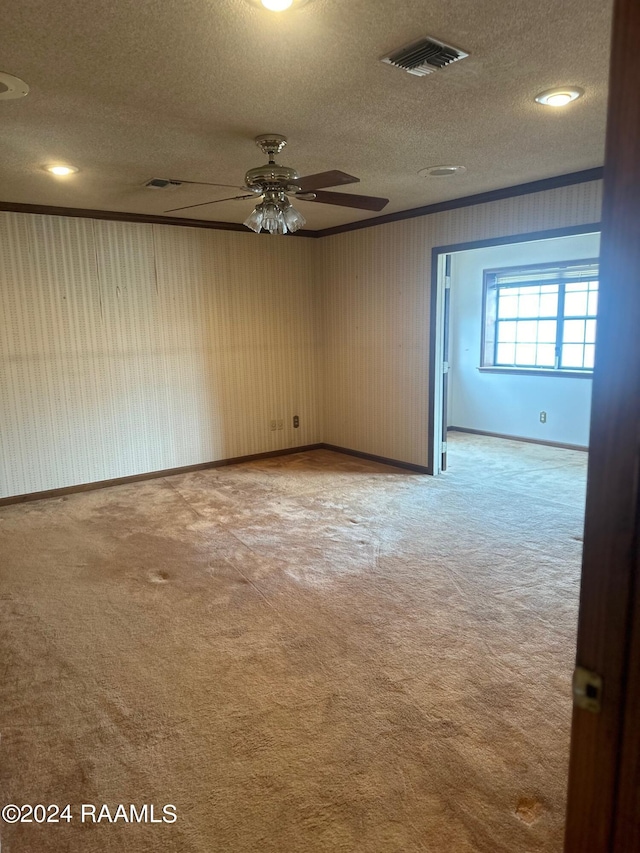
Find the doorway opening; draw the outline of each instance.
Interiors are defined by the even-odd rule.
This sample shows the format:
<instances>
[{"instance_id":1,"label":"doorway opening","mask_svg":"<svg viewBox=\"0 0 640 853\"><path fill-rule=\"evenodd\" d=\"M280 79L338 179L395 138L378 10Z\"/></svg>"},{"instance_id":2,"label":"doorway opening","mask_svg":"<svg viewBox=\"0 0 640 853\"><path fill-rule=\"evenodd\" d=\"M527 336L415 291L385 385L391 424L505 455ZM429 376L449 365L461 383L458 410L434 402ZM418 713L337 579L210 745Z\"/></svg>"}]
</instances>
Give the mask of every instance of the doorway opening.
<instances>
[{"instance_id":1,"label":"doorway opening","mask_svg":"<svg viewBox=\"0 0 640 853\"><path fill-rule=\"evenodd\" d=\"M429 468L436 475L455 465L455 434L467 433L579 450L588 449L591 389L598 289L599 225L595 224L433 248L432 262Z\"/></svg>"}]
</instances>

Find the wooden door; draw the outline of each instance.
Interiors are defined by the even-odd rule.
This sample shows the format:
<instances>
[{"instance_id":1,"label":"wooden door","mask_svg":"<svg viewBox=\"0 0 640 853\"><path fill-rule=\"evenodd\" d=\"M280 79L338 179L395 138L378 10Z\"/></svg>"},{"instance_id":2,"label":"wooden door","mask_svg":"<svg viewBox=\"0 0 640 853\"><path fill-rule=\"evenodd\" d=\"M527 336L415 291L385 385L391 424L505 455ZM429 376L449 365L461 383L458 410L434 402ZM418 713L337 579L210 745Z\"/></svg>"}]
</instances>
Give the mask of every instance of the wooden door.
<instances>
[{"instance_id":1,"label":"wooden door","mask_svg":"<svg viewBox=\"0 0 640 853\"><path fill-rule=\"evenodd\" d=\"M640 578L638 574L640 530L640 28L640 0L615 0L605 167L601 254L601 285L593 389L591 431L577 655L577 665L602 677L599 713L574 707L565 849L567 853L633 853L640 851Z\"/></svg>"},{"instance_id":2,"label":"wooden door","mask_svg":"<svg viewBox=\"0 0 640 853\"><path fill-rule=\"evenodd\" d=\"M448 406L450 359L450 309L451 287L451 255L447 254L445 258L445 277L443 307L443 362L442 385L442 416L441 439L441 472L447 471L447 450Z\"/></svg>"}]
</instances>

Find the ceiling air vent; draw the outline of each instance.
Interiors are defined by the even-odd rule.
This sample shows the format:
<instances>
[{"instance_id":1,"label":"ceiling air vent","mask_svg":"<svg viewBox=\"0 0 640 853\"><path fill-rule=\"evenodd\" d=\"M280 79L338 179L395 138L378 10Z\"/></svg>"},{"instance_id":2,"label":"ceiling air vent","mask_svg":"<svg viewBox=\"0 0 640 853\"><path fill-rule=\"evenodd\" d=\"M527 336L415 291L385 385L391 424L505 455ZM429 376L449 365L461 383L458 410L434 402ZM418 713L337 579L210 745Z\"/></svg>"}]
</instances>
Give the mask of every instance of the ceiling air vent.
<instances>
[{"instance_id":1,"label":"ceiling air vent","mask_svg":"<svg viewBox=\"0 0 640 853\"><path fill-rule=\"evenodd\" d=\"M454 62L467 57L467 53L430 37L425 37L384 57L381 61L404 70L409 73L418 76L425 76Z\"/></svg>"},{"instance_id":2,"label":"ceiling air vent","mask_svg":"<svg viewBox=\"0 0 640 853\"><path fill-rule=\"evenodd\" d=\"M175 189L183 185L181 181L165 179L152 179L143 186L152 189L162 189L166 190L171 189Z\"/></svg>"}]
</instances>

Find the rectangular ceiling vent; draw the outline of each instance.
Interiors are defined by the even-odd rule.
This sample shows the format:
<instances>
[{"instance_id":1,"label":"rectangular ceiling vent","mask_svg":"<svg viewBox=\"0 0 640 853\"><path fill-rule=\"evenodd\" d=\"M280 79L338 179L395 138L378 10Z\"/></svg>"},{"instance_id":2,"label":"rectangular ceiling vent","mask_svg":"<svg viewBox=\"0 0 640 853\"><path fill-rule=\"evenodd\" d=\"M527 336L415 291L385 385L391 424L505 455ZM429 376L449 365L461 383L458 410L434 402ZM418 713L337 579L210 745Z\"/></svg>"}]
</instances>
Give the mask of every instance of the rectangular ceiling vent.
<instances>
[{"instance_id":1,"label":"rectangular ceiling vent","mask_svg":"<svg viewBox=\"0 0 640 853\"><path fill-rule=\"evenodd\" d=\"M152 189L159 189L166 190L175 189L183 185L181 181L165 179L152 179L143 186Z\"/></svg>"},{"instance_id":2,"label":"rectangular ceiling vent","mask_svg":"<svg viewBox=\"0 0 640 853\"><path fill-rule=\"evenodd\" d=\"M392 65L416 76L424 76L464 58L468 57L468 53L453 47L431 37L425 37L382 58L382 62Z\"/></svg>"}]
</instances>

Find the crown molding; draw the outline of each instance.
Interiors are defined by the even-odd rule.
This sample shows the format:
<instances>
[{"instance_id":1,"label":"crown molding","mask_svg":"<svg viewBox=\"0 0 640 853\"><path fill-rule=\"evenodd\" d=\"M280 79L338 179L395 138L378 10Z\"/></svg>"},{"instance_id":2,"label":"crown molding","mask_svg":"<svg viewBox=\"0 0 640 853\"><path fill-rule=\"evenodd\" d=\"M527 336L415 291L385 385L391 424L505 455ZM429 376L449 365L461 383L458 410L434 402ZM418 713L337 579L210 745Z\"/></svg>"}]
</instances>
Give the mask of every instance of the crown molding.
<instances>
[{"instance_id":1,"label":"crown molding","mask_svg":"<svg viewBox=\"0 0 640 853\"><path fill-rule=\"evenodd\" d=\"M301 229L290 236L319 239L341 233L462 208L602 179L603 166L489 191L478 194L445 201L315 231ZM237 223L104 210L42 205L0 201L0 211L85 218L136 223L166 225L241 232L247 234L248 230L244 225Z\"/></svg>"},{"instance_id":2,"label":"crown molding","mask_svg":"<svg viewBox=\"0 0 640 853\"><path fill-rule=\"evenodd\" d=\"M602 179L603 175L603 166L590 169L552 177L522 184L488 191L474 195L458 198L371 218L311 232L309 236L320 238L351 231L452 210L506 199Z\"/></svg>"},{"instance_id":3,"label":"crown molding","mask_svg":"<svg viewBox=\"0 0 640 853\"><path fill-rule=\"evenodd\" d=\"M245 226L240 223L182 218L176 217L104 210L42 205L0 201L0 211L96 219L101 220L201 228L215 230L235 231L247 234L251 233ZM315 232L300 230L291 236L315 237Z\"/></svg>"}]
</instances>

